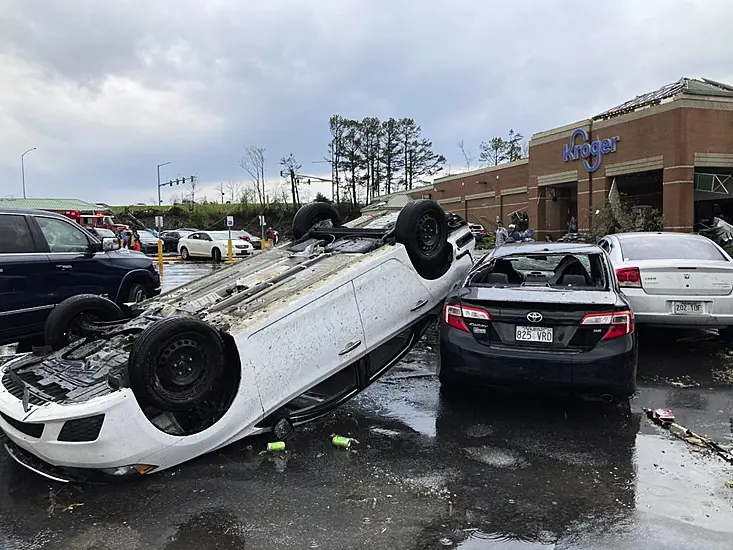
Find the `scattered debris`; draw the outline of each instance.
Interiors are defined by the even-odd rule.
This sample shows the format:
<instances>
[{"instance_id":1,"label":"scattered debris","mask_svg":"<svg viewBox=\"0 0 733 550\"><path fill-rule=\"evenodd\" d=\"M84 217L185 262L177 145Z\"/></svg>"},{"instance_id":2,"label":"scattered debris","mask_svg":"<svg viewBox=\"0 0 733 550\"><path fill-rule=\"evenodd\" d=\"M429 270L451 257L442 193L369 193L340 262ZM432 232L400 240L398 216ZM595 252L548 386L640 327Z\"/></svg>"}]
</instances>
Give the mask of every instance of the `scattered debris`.
<instances>
[{"instance_id":1,"label":"scattered debris","mask_svg":"<svg viewBox=\"0 0 733 550\"><path fill-rule=\"evenodd\" d=\"M401 432L380 427L372 427L370 430L371 432L389 437L397 437L401 435Z\"/></svg>"},{"instance_id":2,"label":"scattered debris","mask_svg":"<svg viewBox=\"0 0 733 550\"><path fill-rule=\"evenodd\" d=\"M728 488L732 488L733 490L733 479L732 479L725 481L725 486Z\"/></svg>"},{"instance_id":3,"label":"scattered debris","mask_svg":"<svg viewBox=\"0 0 733 550\"><path fill-rule=\"evenodd\" d=\"M350 449L351 445L355 443L357 444L359 443L356 439L332 434L332 442L334 446L341 448Z\"/></svg>"},{"instance_id":4,"label":"scattered debris","mask_svg":"<svg viewBox=\"0 0 733 550\"><path fill-rule=\"evenodd\" d=\"M267 452L281 452L285 451L286 447L284 441L276 441L272 442L268 442L267 448Z\"/></svg>"},{"instance_id":5,"label":"scattered debris","mask_svg":"<svg viewBox=\"0 0 733 550\"><path fill-rule=\"evenodd\" d=\"M649 409L645 408L644 410L649 418L651 419L656 423L665 426L675 421L675 417L673 412L669 409Z\"/></svg>"},{"instance_id":6,"label":"scattered debris","mask_svg":"<svg viewBox=\"0 0 733 550\"><path fill-rule=\"evenodd\" d=\"M719 457L728 462L733 464L733 451L724 448L707 436L701 436L678 424L675 421L674 413L669 409L656 409L644 408L645 414L655 423L668 430L675 436L685 441L690 444L716 453Z\"/></svg>"},{"instance_id":7,"label":"scattered debris","mask_svg":"<svg viewBox=\"0 0 733 550\"><path fill-rule=\"evenodd\" d=\"M698 387L701 385L698 383L688 383L680 381L670 381L670 385L680 388L687 388Z\"/></svg>"}]
</instances>

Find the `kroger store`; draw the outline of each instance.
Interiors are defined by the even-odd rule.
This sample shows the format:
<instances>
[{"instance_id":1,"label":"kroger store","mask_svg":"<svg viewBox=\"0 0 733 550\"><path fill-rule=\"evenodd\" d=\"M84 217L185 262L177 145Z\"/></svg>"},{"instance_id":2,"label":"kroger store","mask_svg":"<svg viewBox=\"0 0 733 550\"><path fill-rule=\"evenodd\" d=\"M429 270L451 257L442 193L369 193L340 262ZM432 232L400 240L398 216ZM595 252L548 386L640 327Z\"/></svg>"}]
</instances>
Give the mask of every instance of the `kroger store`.
<instances>
[{"instance_id":1,"label":"kroger store","mask_svg":"<svg viewBox=\"0 0 733 550\"><path fill-rule=\"evenodd\" d=\"M632 198L637 204L653 206L663 212L666 230L691 232L696 221L722 214L729 222L733 219L733 87L706 79L683 78L654 92L642 95L588 119L532 135L527 159L438 178L432 184L405 192L416 198L433 198L446 210L458 213L473 223L480 223L490 230L500 218L507 224L513 212L525 212L540 238L549 235L555 238L567 232L570 218L576 218L580 230L589 229L591 212L603 206L614 179L620 193Z\"/></svg>"}]
</instances>

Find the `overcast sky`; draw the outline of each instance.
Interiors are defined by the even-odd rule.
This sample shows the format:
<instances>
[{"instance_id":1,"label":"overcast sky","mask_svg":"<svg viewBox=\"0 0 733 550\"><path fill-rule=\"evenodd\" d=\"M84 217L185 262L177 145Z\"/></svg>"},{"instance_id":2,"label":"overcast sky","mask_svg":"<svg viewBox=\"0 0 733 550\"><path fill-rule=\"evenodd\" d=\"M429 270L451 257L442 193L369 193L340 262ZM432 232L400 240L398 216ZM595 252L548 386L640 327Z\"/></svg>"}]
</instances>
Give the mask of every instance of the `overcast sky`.
<instances>
[{"instance_id":1,"label":"overcast sky","mask_svg":"<svg viewBox=\"0 0 733 550\"><path fill-rule=\"evenodd\" d=\"M461 139L475 151L479 142L514 129L526 135L576 121L685 76L702 76L733 84L733 40L724 38L733 26L733 2L726 0L623 0L592 3L568 0L187 0L0 0L0 196L22 196L21 152L37 147L25 156L28 197L72 197L113 204L151 201L156 193L156 164L171 161L162 170L163 179L197 173L211 199L215 183L247 178L237 163L247 143L266 147L268 177L278 180L278 160L292 151L303 165L303 171L322 176L329 166L315 162L326 156L329 115L336 113L349 117L412 117L447 158L453 173L465 165L456 143Z\"/></svg>"}]
</instances>

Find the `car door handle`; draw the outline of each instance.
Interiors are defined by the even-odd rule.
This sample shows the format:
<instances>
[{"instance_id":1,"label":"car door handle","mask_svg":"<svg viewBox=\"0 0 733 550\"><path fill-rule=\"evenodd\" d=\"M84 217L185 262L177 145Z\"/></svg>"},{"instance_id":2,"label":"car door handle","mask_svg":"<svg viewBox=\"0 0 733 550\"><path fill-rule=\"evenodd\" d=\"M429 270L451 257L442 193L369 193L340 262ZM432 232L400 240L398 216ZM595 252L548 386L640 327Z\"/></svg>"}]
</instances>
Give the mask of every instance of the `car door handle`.
<instances>
[{"instance_id":1,"label":"car door handle","mask_svg":"<svg viewBox=\"0 0 733 550\"><path fill-rule=\"evenodd\" d=\"M415 311L423 307L428 303L428 299L424 299L419 301L411 308L411 311Z\"/></svg>"},{"instance_id":2,"label":"car door handle","mask_svg":"<svg viewBox=\"0 0 733 550\"><path fill-rule=\"evenodd\" d=\"M63 270L67 270L72 269L72 265L62 264L57 264L56 267L61 269Z\"/></svg>"},{"instance_id":3,"label":"car door handle","mask_svg":"<svg viewBox=\"0 0 733 550\"><path fill-rule=\"evenodd\" d=\"M355 341L347 344L345 348L341 351L340 350L339 355L343 355L347 354L355 349L361 345L361 341Z\"/></svg>"}]
</instances>

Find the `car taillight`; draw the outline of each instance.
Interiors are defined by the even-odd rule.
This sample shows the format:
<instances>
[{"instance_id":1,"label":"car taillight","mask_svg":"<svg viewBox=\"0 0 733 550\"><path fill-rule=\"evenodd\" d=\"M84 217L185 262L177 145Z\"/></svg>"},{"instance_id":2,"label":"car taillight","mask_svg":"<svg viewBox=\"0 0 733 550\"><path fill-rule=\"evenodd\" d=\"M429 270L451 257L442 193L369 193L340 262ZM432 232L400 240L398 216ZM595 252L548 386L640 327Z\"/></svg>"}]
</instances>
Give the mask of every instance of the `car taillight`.
<instances>
[{"instance_id":1,"label":"car taillight","mask_svg":"<svg viewBox=\"0 0 733 550\"><path fill-rule=\"evenodd\" d=\"M467 332L469 331L464 319L474 320L491 321L490 315L483 309L467 306L463 306L452 304L446 304L444 307L443 318L445 323L450 327Z\"/></svg>"},{"instance_id":2,"label":"car taillight","mask_svg":"<svg viewBox=\"0 0 733 550\"><path fill-rule=\"evenodd\" d=\"M621 268L616 271L616 275L619 282L619 287L634 288L641 288L642 286L640 272L639 268L635 267L628 268Z\"/></svg>"},{"instance_id":3,"label":"car taillight","mask_svg":"<svg viewBox=\"0 0 733 550\"><path fill-rule=\"evenodd\" d=\"M607 340L627 335L633 333L634 329L634 322L633 313L629 311L620 311L622 312L591 314L585 315L581 321L581 326L608 326L608 330L602 339Z\"/></svg>"}]
</instances>

